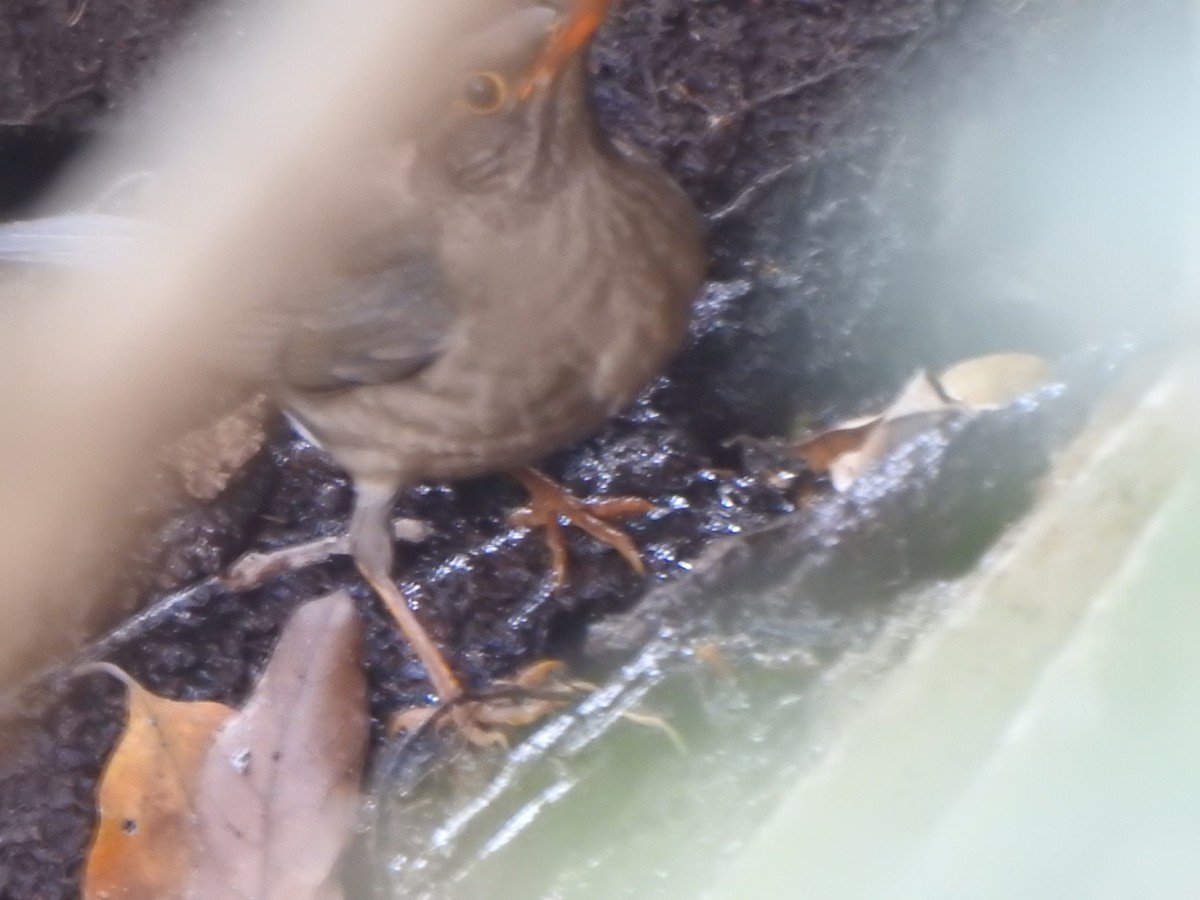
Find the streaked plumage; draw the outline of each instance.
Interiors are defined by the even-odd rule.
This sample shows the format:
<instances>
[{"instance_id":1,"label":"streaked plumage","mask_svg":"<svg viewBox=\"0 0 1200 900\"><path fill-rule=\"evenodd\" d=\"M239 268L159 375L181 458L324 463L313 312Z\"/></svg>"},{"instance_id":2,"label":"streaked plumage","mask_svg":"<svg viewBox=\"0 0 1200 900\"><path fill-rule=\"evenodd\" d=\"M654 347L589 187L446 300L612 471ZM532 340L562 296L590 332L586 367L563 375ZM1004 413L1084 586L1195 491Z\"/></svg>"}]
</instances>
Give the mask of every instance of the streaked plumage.
<instances>
[{"instance_id":1,"label":"streaked plumage","mask_svg":"<svg viewBox=\"0 0 1200 900\"><path fill-rule=\"evenodd\" d=\"M456 56L462 67L430 104L430 122L417 139L388 151L364 193L378 201L340 241L345 247L329 272L314 281L307 295L281 307L260 341L280 403L352 476L359 497L350 528L351 548L362 571L386 600L425 663L443 700L459 692L457 683L405 606L388 575L393 554L387 520L396 491L419 481L464 477L526 464L594 430L631 400L664 366L685 335L689 304L703 281L706 259L698 217L684 194L657 166L601 135L589 106L584 50L608 0L582 0L566 12L546 4L514 8L463 39ZM32 253L40 239L46 260L69 262L70 251L50 249L43 225L20 223L0 228L0 260ZM74 232L98 223L78 218Z\"/></svg>"}]
</instances>

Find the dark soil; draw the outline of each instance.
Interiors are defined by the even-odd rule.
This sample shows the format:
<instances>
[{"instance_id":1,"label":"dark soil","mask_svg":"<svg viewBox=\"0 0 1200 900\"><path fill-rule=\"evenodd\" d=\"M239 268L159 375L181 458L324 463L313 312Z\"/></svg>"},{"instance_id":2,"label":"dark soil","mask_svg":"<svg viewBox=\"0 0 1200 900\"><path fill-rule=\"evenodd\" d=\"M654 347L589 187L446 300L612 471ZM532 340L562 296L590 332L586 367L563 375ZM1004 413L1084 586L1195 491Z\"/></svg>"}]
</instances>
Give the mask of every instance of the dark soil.
<instances>
[{"instance_id":1,"label":"dark soil","mask_svg":"<svg viewBox=\"0 0 1200 900\"><path fill-rule=\"evenodd\" d=\"M640 579L614 554L574 533L570 584L555 591L541 540L506 523L524 496L502 477L416 488L401 499L397 512L428 523L429 539L401 550L400 582L460 673L479 686L543 655L580 658L589 626L609 614L629 610L649 585L677 579L713 540L754 533L788 516L805 535L790 553L841 542L857 548L843 562L862 575L850 592L843 583L813 615L834 632L860 601L883 607L900 585L962 571L1025 506L1050 454L1084 418L1095 393L1079 387L1162 335L1139 316L1138 292L1082 322L1051 314L1051 296L1016 295L991 264L1019 257L1038 225L1037 210L1003 208L994 191L1019 146L965 160L976 180L947 178L957 158L951 118L998 72L1070 110L1069 90L1053 80L1078 71L1079 59L1119 55L1133 31L1171 57L1186 3L1106 0L1081 11L1069 0L1009 4L962 0L626 0L594 51L597 99L609 129L655 152L711 218L713 278L699 301L689 346L665 377L602 433L545 461L545 469L580 494L633 493L654 501L658 511L629 526L652 574ZM423 674L346 560L290 575L249 594L233 596L210 580L240 553L341 530L352 499L344 475L279 421L268 446L214 503L182 500L130 561L122 590L150 607L173 591L184 591L101 646L105 655L159 694L239 702L295 605L338 587L348 587L365 617L373 712L378 716L429 700ZM0 25L0 204L15 211L130 95L168 40L188 33L185 16L200 3L89 0L74 25L71 1L8 0ZM895 503L864 518L845 508L808 520L799 468L769 446L730 444L732 438L783 436L798 422L827 422L878 407L914 369L1007 348L1044 353L1059 364L1062 390L988 423L941 434L936 466L911 466ZM123 720L123 694L110 679L47 679L29 685L5 730L0 782L0 898L76 897L82 856L92 826L94 781ZM1142 89L1171 95L1171 73L1165 70ZM888 555L898 534L911 553L899 563ZM735 551L723 564L742 572L746 561ZM992 149L1012 131L988 133Z\"/></svg>"}]
</instances>

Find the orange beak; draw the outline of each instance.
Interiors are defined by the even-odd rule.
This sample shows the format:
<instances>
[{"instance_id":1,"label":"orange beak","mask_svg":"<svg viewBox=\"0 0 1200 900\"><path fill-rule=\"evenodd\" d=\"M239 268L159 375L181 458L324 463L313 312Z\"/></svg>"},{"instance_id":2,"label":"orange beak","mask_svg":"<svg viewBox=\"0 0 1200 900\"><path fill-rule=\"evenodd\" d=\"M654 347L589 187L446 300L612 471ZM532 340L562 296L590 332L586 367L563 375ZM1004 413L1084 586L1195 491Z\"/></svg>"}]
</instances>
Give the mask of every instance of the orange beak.
<instances>
[{"instance_id":1,"label":"orange beak","mask_svg":"<svg viewBox=\"0 0 1200 900\"><path fill-rule=\"evenodd\" d=\"M517 96L521 99L527 99L536 88L553 80L588 43L602 24L614 0L576 0L576 8L566 22L557 29L536 61L525 83L518 89Z\"/></svg>"}]
</instances>

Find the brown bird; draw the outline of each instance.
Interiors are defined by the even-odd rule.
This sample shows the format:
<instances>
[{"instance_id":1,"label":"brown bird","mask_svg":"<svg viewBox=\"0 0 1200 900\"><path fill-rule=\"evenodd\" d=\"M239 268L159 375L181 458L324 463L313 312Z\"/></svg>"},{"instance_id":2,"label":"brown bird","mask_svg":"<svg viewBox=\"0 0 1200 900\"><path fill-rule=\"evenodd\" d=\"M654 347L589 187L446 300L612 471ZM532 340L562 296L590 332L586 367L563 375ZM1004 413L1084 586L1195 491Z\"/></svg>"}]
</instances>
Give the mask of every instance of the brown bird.
<instances>
[{"instance_id":1,"label":"brown bird","mask_svg":"<svg viewBox=\"0 0 1200 900\"><path fill-rule=\"evenodd\" d=\"M351 475L357 499L348 529L348 548L363 575L386 604L425 668L440 701L460 696L461 684L391 578L394 548L389 516L399 490L419 482L462 478L525 465L594 431L661 371L685 335L689 307L705 276L706 256L699 217L684 193L654 162L609 140L599 129L590 102L585 53L612 0L577 0L566 9L542 3L512 7L462 40L455 75L431 102L429 120L417 139L388 150L380 177L379 206L353 234L330 276L313 285L314 299L276 317L274 390L292 419ZM631 542L602 523L605 513L623 514L636 507L621 500L589 510L534 473L521 477L543 509L533 519L552 524L563 513L637 561ZM455 721L472 740L489 739L478 704L458 710ZM554 553L561 576L561 544Z\"/></svg>"}]
</instances>

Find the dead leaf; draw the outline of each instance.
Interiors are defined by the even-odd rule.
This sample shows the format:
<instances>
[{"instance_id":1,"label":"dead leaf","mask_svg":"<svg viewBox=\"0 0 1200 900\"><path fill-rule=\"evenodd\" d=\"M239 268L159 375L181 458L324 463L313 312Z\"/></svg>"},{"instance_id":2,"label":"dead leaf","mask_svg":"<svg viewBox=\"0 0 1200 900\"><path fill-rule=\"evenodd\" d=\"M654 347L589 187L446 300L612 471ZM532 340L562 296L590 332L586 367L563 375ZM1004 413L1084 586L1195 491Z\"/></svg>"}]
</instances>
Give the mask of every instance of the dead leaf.
<instances>
[{"instance_id":1,"label":"dead leaf","mask_svg":"<svg viewBox=\"0 0 1200 900\"><path fill-rule=\"evenodd\" d=\"M331 876L354 824L367 742L366 688L362 672L360 627L348 595L337 593L303 606L289 621L250 699L239 713L219 703L171 701L147 692L117 667L102 663L84 669L110 673L127 684L130 698L127 728L105 768L98 794L101 820L85 867L84 900L337 900L342 894Z\"/></svg>"},{"instance_id":2,"label":"dead leaf","mask_svg":"<svg viewBox=\"0 0 1200 900\"><path fill-rule=\"evenodd\" d=\"M1050 367L1047 361L1034 355L1021 353L998 353L961 361L943 371L937 379L945 396L974 410L982 411L997 409L1007 405L1020 396L1046 384L1049 379Z\"/></svg>"},{"instance_id":3,"label":"dead leaf","mask_svg":"<svg viewBox=\"0 0 1200 900\"><path fill-rule=\"evenodd\" d=\"M891 404L882 413L852 419L805 439L793 446L793 450L816 475L829 475L835 490L844 491L872 465L898 443L898 437L912 433L913 426L925 427L929 416L939 416L952 409L924 370L916 372Z\"/></svg>"},{"instance_id":4,"label":"dead leaf","mask_svg":"<svg viewBox=\"0 0 1200 900\"><path fill-rule=\"evenodd\" d=\"M832 428L810 436L793 446L792 451L801 458L812 472L819 475L827 474L836 460L844 454L857 450L863 443L880 420L880 414L850 420Z\"/></svg>"},{"instance_id":5,"label":"dead leaf","mask_svg":"<svg viewBox=\"0 0 1200 900\"><path fill-rule=\"evenodd\" d=\"M195 806L199 842L195 870L186 895L191 900L316 900L342 896L333 879L335 866L350 836L357 813L368 732L365 680L362 673L360 628L349 597L340 593L305 605L289 623L259 683L243 710L219 730L200 774Z\"/></svg>"},{"instance_id":6,"label":"dead leaf","mask_svg":"<svg viewBox=\"0 0 1200 900\"><path fill-rule=\"evenodd\" d=\"M105 766L98 791L99 823L87 858L82 896L87 900L162 900L179 896L191 859L190 808L200 767L216 729L235 712L221 703L172 701L149 693L118 667L100 662L82 670L106 672L126 684L129 699L126 729Z\"/></svg>"},{"instance_id":7,"label":"dead leaf","mask_svg":"<svg viewBox=\"0 0 1200 900\"><path fill-rule=\"evenodd\" d=\"M902 443L948 414L994 410L1006 405L1021 395L1046 383L1049 373L1049 363L1036 356L1019 353L1001 353L964 360L946 369L934 380L923 369L913 376L889 406L881 414L851 420L801 441L792 448L815 474L828 475L835 490L844 492L881 459Z\"/></svg>"},{"instance_id":8,"label":"dead leaf","mask_svg":"<svg viewBox=\"0 0 1200 900\"><path fill-rule=\"evenodd\" d=\"M928 427L935 421L957 408L945 400L924 370L920 370L913 375L896 398L881 415L858 448L844 453L830 464L829 475L834 489L842 493L861 477L863 473L915 433Z\"/></svg>"}]
</instances>

